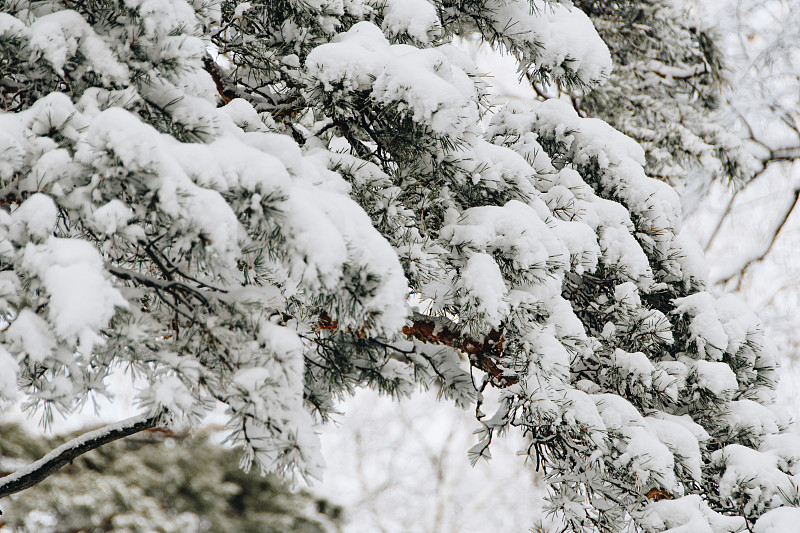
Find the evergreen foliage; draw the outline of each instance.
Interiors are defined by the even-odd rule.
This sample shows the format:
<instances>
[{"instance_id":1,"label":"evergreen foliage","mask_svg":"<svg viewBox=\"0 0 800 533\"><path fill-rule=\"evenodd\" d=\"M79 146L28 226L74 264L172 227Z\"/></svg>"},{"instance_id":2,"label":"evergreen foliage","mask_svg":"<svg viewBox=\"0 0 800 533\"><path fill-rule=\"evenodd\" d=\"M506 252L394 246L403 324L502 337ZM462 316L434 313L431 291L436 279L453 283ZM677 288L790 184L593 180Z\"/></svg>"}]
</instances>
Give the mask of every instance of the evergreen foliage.
<instances>
[{"instance_id":1,"label":"evergreen foliage","mask_svg":"<svg viewBox=\"0 0 800 533\"><path fill-rule=\"evenodd\" d=\"M212 444L202 435L192 437L168 432L147 432L131 438L104 446L77 459L59 475L50 478L4 505L1 521L9 531L21 533L98 532L133 533L137 532L178 533L194 532L233 533L332 533L339 531L338 523L343 511L324 500L317 500L305 493L292 493L275 477L243 472L238 466L239 451ZM0 425L0 459L5 470L19 463L35 459L63 440L34 437L14 424Z\"/></svg>"},{"instance_id":2,"label":"evergreen foliage","mask_svg":"<svg viewBox=\"0 0 800 533\"><path fill-rule=\"evenodd\" d=\"M748 181L762 166L738 136L729 130L730 114L722 101L729 78L712 21L703 21L688 15L686 7L670 0L653 0L613 2L590 0L576 0L574 4L588 14L611 52L615 67L607 83L586 94L573 94L573 102L581 112L601 118L618 130L640 142L646 153L646 168L648 175L665 181L677 188L687 187L691 190L705 190L712 180L720 180L740 186Z\"/></svg>"},{"instance_id":3,"label":"evergreen foliage","mask_svg":"<svg viewBox=\"0 0 800 533\"><path fill-rule=\"evenodd\" d=\"M320 464L312 422L329 418L339 397L365 385L398 396L419 385L437 387L445 398L476 409L481 439L469 455L485 459L495 436L515 426L531 439L527 454L548 476L551 504L567 531L619 531L630 525L641 530L739 531L751 527L763 533L795 511L799 440L774 404L775 352L755 316L733 297L716 298L705 290L707 274L700 249L679 234L680 204L672 188L646 175L647 153L635 142L599 119L580 116L567 101L552 99L534 106L511 104L490 112L486 83L449 38L473 31L511 51L532 79L586 93L612 73L611 55L586 15L570 3L517 0L277 0L259 3L144 0L94 2L5 0L0 15L1 80L0 149L0 301L7 325L2 331L0 396L20 395L47 418L105 390L102 379L119 364L148 383L138 398L149 416L160 416L163 423L196 422L218 401L228 406L232 441L244 448L243 466L315 476ZM685 96L658 89L659 109L685 104Z\"/></svg>"}]
</instances>

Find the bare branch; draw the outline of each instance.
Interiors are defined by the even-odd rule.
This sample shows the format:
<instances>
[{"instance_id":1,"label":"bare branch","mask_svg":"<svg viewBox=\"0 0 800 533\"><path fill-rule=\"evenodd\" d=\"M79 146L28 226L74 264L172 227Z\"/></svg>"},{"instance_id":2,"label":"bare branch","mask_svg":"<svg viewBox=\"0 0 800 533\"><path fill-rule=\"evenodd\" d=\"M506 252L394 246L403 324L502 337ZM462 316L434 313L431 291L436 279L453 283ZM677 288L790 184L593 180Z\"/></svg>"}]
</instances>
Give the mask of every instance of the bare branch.
<instances>
[{"instance_id":1,"label":"bare branch","mask_svg":"<svg viewBox=\"0 0 800 533\"><path fill-rule=\"evenodd\" d=\"M0 478L0 498L19 492L37 484L76 458L105 444L145 430L155 428L160 420L160 414L154 416L140 415L88 432L65 443L50 452L40 459L7 476Z\"/></svg>"},{"instance_id":2,"label":"bare branch","mask_svg":"<svg viewBox=\"0 0 800 533\"><path fill-rule=\"evenodd\" d=\"M800 158L800 147L794 146L790 147L776 148L771 151L771 155L769 159L764 162L766 163L782 161L794 161Z\"/></svg>"},{"instance_id":3,"label":"bare branch","mask_svg":"<svg viewBox=\"0 0 800 533\"><path fill-rule=\"evenodd\" d=\"M708 252L708 251L726 219L730 213L736 198L740 191L744 189L747 185L746 183L745 186L740 189L735 190L722 214L719 219L713 231L704 245L704 252Z\"/></svg>"},{"instance_id":4,"label":"bare branch","mask_svg":"<svg viewBox=\"0 0 800 533\"><path fill-rule=\"evenodd\" d=\"M726 207L720 217L713 231L704 245L704 251L708 252L713 242L718 235L721 228L730 214L735 201L738 195L750 186L767 171L773 163L788 162L793 162L800 159L800 146L792 147L774 148L757 138L751 126L744 116L739 113L740 120L747 130L749 135L749 140L757 144L767 151L767 155L760 158L762 168L752 176L752 178L734 191ZM800 130L795 129L795 130L800 137ZM736 274L733 274L726 279L730 279ZM770 244L770 248L774 241Z\"/></svg>"},{"instance_id":5,"label":"bare branch","mask_svg":"<svg viewBox=\"0 0 800 533\"><path fill-rule=\"evenodd\" d=\"M740 285L748 269L754 264L763 261L770 252L789 218L800 201L800 188L795 188L793 194L791 204L773 230L771 238L769 243L759 255L748 260L740 267L724 278L719 280L718 283L726 283L734 278L738 277Z\"/></svg>"},{"instance_id":6,"label":"bare branch","mask_svg":"<svg viewBox=\"0 0 800 533\"><path fill-rule=\"evenodd\" d=\"M119 279L129 281L158 290L163 290L169 292L181 292L195 297L204 304L208 303L208 296L212 296L202 291L198 288L182 282L171 280L166 281L154 278L138 272L118 267L110 263L106 263L105 267L107 271ZM227 290L220 288L213 289L223 293L229 292Z\"/></svg>"}]
</instances>

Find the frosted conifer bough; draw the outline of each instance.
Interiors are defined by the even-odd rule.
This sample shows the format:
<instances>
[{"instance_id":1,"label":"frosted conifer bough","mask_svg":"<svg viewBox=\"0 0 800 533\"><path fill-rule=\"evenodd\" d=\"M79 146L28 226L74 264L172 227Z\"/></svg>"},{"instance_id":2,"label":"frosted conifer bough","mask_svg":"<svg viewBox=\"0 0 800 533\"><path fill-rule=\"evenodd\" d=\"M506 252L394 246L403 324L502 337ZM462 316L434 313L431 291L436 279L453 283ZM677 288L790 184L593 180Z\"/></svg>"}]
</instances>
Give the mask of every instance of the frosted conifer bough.
<instances>
[{"instance_id":1,"label":"frosted conifer bough","mask_svg":"<svg viewBox=\"0 0 800 533\"><path fill-rule=\"evenodd\" d=\"M0 396L40 408L47 420L55 410L69 411L91 394L108 394L103 378L120 365L147 383L138 396L144 415L165 424L196 424L218 402L227 406L231 440L243 448L243 466L316 476L322 464L313 425L334 413L337 399L365 385L399 397L421 384L466 407L477 405L481 441L469 452L472 458L488 457L492 438L512 425L529 438L528 456L548 476L551 506L568 531L619 531L631 524L642 531L775 531L797 516L798 438L774 402L775 352L755 316L732 297L717 299L707 291L703 254L679 234L680 208L675 191L644 174L645 154L638 144L598 119L581 117L564 101L501 106L482 127L489 100L486 84L467 56L449 43L453 35L478 31L487 41L504 44L532 77L565 87L592 89L611 70L610 56L584 14L569 3L511 0L430 1L306 0L239 4L227 1L11 2L0 12L0 104L0 297L6 325L0 334ZM501 397L494 413L480 412L488 386Z\"/></svg>"},{"instance_id":2,"label":"frosted conifer bough","mask_svg":"<svg viewBox=\"0 0 800 533\"><path fill-rule=\"evenodd\" d=\"M715 27L719 20L704 19L690 13L694 5L668 0L653 0L612 2L589 0L573 0L573 4L588 15L611 53L614 64L607 83L590 92L572 91L568 94L582 114L601 118L620 131L636 139L645 150L647 174L671 184L682 192L682 203L692 209L714 179L743 185L764 168L743 140L730 130L731 111L720 92L721 87L732 84L736 74L727 68L725 55L716 45L723 43L722 30Z\"/></svg>"}]
</instances>

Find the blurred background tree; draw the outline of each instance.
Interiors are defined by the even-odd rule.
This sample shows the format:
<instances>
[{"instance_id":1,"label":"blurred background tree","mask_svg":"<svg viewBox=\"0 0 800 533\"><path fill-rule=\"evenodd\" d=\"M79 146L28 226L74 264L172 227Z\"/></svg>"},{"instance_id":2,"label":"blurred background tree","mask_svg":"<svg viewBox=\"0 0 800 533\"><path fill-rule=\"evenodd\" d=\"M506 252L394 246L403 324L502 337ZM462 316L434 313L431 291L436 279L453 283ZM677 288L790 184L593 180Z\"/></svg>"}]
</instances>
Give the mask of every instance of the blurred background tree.
<instances>
[{"instance_id":1,"label":"blurred background tree","mask_svg":"<svg viewBox=\"0 0 800 533\"><path fill-rule=\"evenodd\" d=\"M239 466L240 451L212 443L207 429L193 436L161 431L148 431L104 446L75 460L72 464L35 487L12 498L3 506L0 531L13 531L19 533L77 533L81 532L150 533L339 533L343 516L341 508L304 491L294 492L274 476L261 476L256 470L246 474ZM0 475L6 475L17 467L39 457L65 440L32 435L16 424L1 424L0 432Z\"/></svg>"}]
</instances>

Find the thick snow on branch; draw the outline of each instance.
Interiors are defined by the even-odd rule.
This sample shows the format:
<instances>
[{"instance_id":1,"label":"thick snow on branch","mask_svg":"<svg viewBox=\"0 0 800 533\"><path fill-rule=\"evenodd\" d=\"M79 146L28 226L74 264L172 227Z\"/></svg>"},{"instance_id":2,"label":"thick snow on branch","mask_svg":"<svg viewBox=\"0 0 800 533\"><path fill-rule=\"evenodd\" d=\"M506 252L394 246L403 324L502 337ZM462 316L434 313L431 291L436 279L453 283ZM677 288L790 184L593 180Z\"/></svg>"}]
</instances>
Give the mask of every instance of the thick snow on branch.
<instances>
[{"instance_id":1,"label":"thick snow on branch","mask_svg":"<svg viewBox=\"0 0 800 533\"><path fill-rule=\"evenodd\" d=\"M229 439L243 450L242 466L319 477L322 461L314 422L332 417L339 399L366 385L396 398L424 385L463 406L476 403L478 456L489 457L493 439L516 426L531 444L523 453L548 473L552 507L573 531L614 530L646 524L653 530L705 523L713 532L721 514L741 511L750 525L781 502L794 465L768 447L791 427L774 407L775 353L757 318L733 302L707 294L703 254L680 236L681 205L674 189L646 175L647 154L635 141L598 119L582 115L566 100L500 106L484 121L493 103L475 64L447 41L455 34L479 30L486 41L505 44L525 72L579 92L601 82L610 70L609 54L586 16L567 2L492 0L390 2L288 0L247 5L170 0L163 2L89 2L67 11L56 1L34 11L14 4L0 19L0 47L9 58L0 88L0 307L7 327L0 329L1 396L20 396L31 407L68 411L91 393L109 393L103 380L117 364L144 380L137 399L147 411L166 413L160 422L198 424L216 404L227 409ZM76 442L5 482L11 488L28 484L83 449L156 423L139 418ZM646 523L656 496L683 510ZM752 453L771 469L762 478L746 468Z\"/></svg>"}]
</instances>

